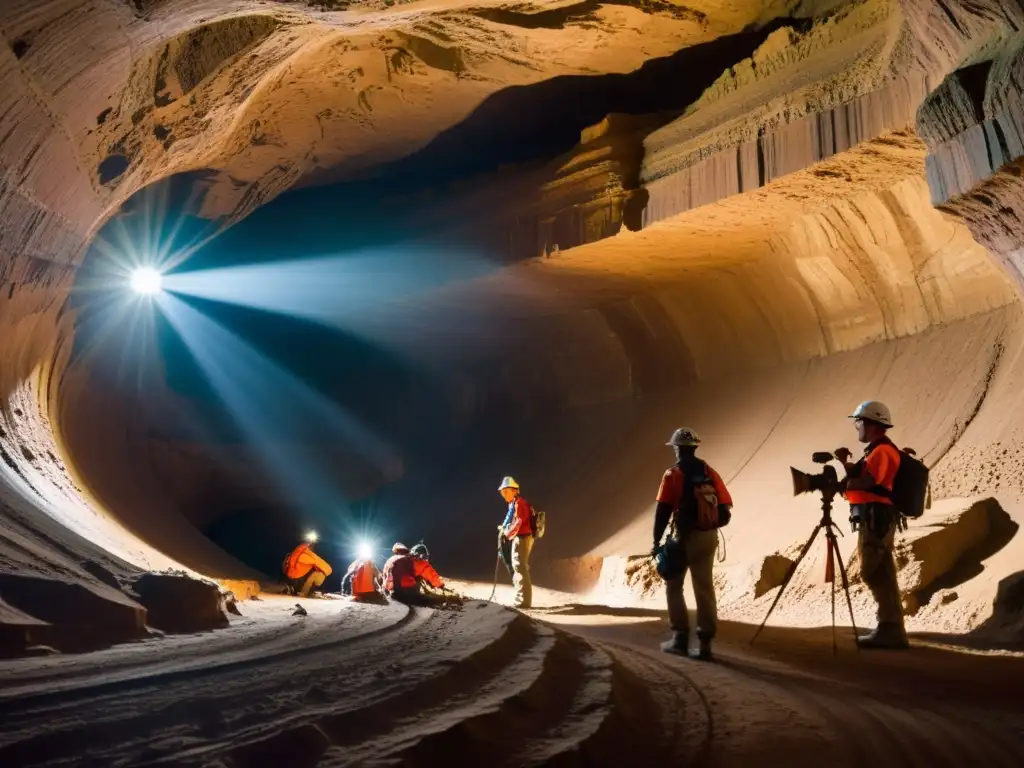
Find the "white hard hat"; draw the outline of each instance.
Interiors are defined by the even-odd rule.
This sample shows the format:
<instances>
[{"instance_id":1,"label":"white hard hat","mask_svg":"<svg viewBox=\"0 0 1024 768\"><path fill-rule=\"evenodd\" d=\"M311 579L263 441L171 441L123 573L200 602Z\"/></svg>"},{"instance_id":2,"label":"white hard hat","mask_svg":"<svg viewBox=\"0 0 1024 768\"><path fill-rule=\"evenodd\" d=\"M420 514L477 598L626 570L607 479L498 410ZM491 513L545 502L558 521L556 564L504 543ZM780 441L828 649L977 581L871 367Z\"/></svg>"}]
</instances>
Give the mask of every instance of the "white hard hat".
<instances>
[{"instance_id":1,"label":"white hard hat","mask_svg":"<svg viewBox=\"0 0 1024 768\"><path fill-rule=\"evenodd\" d=\"M516 480L511 476L505 476L502 481L498 489L498 492L507 488L519 489L520 487Z\"/></svg>"},{"instance_id":2,"label":"white hard hat","mask_svg":"<svg viewBox=\"0 0 1024 768\"><path fill-rule=\"evenodd\" d=\"M688 428L680 428L675 430L670 439L665 445L681 447L686 446L694 447L701 444L701 439L697 433L693 430Z\"/></svg>"},{"instance_id":3,"label":"white hard hat","mask_svg":"<svg viewBox=\"0 0 1024 768\"><path fill-rule=\"evenodd\" d=\"M868 420L875 422L889 428L893 426L889 409L885 404L878 401L863 401L848 418Z\"/></svg>"}]
</instances>

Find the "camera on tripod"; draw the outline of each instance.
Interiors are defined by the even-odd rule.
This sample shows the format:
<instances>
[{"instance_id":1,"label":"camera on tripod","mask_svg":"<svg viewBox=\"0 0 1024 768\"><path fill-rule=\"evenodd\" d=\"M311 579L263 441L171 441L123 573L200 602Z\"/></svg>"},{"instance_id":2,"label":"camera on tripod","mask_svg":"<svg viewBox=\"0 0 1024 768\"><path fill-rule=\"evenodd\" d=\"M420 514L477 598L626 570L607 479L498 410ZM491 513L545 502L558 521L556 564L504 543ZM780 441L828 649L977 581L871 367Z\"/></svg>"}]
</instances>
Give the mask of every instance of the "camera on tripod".
<instances>
[{"instance_id":1,"label":"camera on tripod","mask_svg":"<svg viewBox=\"0 0 1024 768\"><path fill-rule=\"evenodd\" d=\"M811 456L814 463L825 465L819 474L811 475L790 466L792 476L794 496L810 492L821 492L825 497L830 499L842 492L842 485L839 480L835 468L827 464L835 458L831 452L816 452Z\"/></svg>"},{"instance_id":2,"label":"camera on tripod","mask_svg":"<svg viewBox=\"0 0 1024 768\"><path fill-rule=\"evenodd\" d=\"M836 458L832 452L816 452L811 456L814 463L824 465L820 473L813 475L791 467L794 496L810 492L821 492L822 518L787 571L786 575L764 619L751 639L752 644L765 626L800 563L806 555L819 532L824 531L826 540L826 557L825 582L831 584L833 644L833 653L837 651L835 615L834 567L838 566L855 638L857 633L847 573L836 536L837 528L831 517L832 504L835 497L843 491L844 483L840 481L835 468L828 464Z\"/></svg>"}]
</instances>

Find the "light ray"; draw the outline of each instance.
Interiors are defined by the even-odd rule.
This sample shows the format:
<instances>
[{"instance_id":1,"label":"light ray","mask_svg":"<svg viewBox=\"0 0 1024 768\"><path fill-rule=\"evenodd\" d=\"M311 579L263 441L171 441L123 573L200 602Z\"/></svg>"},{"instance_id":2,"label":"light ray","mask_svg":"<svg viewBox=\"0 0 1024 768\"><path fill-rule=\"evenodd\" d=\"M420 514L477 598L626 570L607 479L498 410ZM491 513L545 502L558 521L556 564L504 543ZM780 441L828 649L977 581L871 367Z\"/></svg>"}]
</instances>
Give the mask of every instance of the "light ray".
<instances>
[{"instance_id":1,"label":"light ray","mask_svg":"<svg viewBox=\"0 0 1024 768\"><path fill-rule=\"evenodd\" d=\"M304 510L348 509L339 484L315 453L289 442L286 437L298 424L321 439L331 439L349 448L372 464L387 479L396 479L401 470L401 463L395 451L367 428L307 384L259 352L235 334L186 303L165 291L155 298L157 303L186 345L235 424L243 433L266 470L290 500Z\"/></svg>"},{"instance_id":2,"label":"light ray","mask_svg":"<svg viewBox=\"0 0 1024 768\"><path fill-rule=\"evenodd\" d=\"M350 255L294 260L172 273L164 277L164 289L169 292L287 315L344 331L407 355L416 356L416 338L422 330L425 314L437 323L443 320L430 310L430 298L440 290L494 273L500 266L462 253L438 254L429 250L413 250L406 252L365 251Z\"/></svg>"}]
</instances>

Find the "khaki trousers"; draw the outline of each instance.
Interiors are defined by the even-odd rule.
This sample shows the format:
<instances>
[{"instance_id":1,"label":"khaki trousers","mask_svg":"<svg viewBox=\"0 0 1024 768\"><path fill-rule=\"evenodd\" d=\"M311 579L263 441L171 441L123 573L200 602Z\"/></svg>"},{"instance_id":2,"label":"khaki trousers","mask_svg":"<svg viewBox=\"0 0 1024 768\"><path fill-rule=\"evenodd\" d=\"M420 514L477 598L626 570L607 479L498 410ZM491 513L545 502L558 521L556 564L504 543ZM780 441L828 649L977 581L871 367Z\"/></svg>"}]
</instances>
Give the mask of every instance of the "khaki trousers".
<instances>
[{"instance_id":1,"label":"khaki trousers","mask_svg":"<svg viewBox=\"0 0 1024 768\"><path fill-rule=\"evenodd\" d=\"M530 567L530 557L535 538L530 534L529 536L519 536L512 541L511 554L513 573L514 605L518 608L529 609L532 605L532 585Z\"/></svg>"},{"instance_id":2,"label":"khaki trousers","mask_svg":"<svg viewBox=\"0 0 1024 768\"><path fill-rule=\"evenodd\" d=\"M680 577L665 582L669 621L674 632L689 636L689 618L684 598L683 588L687 570L691 574L696 603L698 639L709 640L715 636L717 629L717 605L713 579L714 559L718 544L718 530L704 531L693 530L685 534L680 541L686 558Z\"/></svg>"},{"instance_id":3,"label":"khaki trousers","mask_svg":"<svg viewBox=\"0 0 1024 768\"><path fill-rule=\"evenodd\" d=\"M873 526L862 523L858 530L858 552L861 564L862 579L871 592L878 606L877 617L879 623L893 623L903 626L903 612L893 551L896 526L893 522L881 530L874 530Z\"/></svg>"},{"instance_id":4,"label":"khaki trousers","mask_svg":"<svg viewBox=\"0 0 1024 768\"><path fill-rule=\"evenodd\" d=\"M325 573L314 568L306 577L300 590L300 596L307 597L313 589L321 587L325 580Z\"/></svg>"}]
</instances>

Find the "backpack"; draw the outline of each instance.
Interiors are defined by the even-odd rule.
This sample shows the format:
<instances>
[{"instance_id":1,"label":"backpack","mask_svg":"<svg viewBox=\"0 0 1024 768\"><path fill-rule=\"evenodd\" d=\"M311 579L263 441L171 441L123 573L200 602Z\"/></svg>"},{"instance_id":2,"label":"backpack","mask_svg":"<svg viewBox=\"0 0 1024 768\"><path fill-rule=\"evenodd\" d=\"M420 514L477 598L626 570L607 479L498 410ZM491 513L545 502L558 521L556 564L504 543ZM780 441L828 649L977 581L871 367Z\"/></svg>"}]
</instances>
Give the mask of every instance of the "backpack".
<instances>
[{"instance_id":1,"label":"backpack","mask_svg":"<svg viewBox=\"0 0 1024 768\"><path fill-rule=\"evenodd\" d=\"M927 466L910 454L897 448L900 461L894 480L892 492L880 485L873 489L877 494L891 499L893 505L904 517L913 519L920 518L926 509L930 508L929 483L929 470Z\"/></svg>"},{"instance_id":2,"label":"backpack","mask_svg":"<svg viewBox=\"0 0 1024 768\"><path fill-rule=\"evenodd\" d=\"M683 494L686 495L686 488L688 484L692 487L693 499L693 506L685 505L685 499L681 498L679 505L680 513L693 520L694 529L704 531L713 530L728 524L731 517L720 507L717 492L707 472L707 464L702 462L702 474L698 476L684 476ZM694 512L692 518L688 513Z\"/></svg>"},{"instance_id":3,"label":"backpack","mask_svg":"<svg viewBox=\"0 0 1024 768\"><path fill-rule=\"evenodd\" d=\"M542 510L536 510L531 507L531 523L535 539L543 538L546 528L546 512Z\"/></svg>"},{"instance_id":4,"label":"backpack","mask_svg":"<svg viewBox=\"0 0 1024 768\"><path fill-rule=\"evenodd\" d=\"M927 466L906 452L899 450L900 462L894 481L893 489L890 495L894 507L902 513L906 518L918 518L922 516L926 508L930 508L929 489L929 470Z\"/></svg>"}]
</instances>

